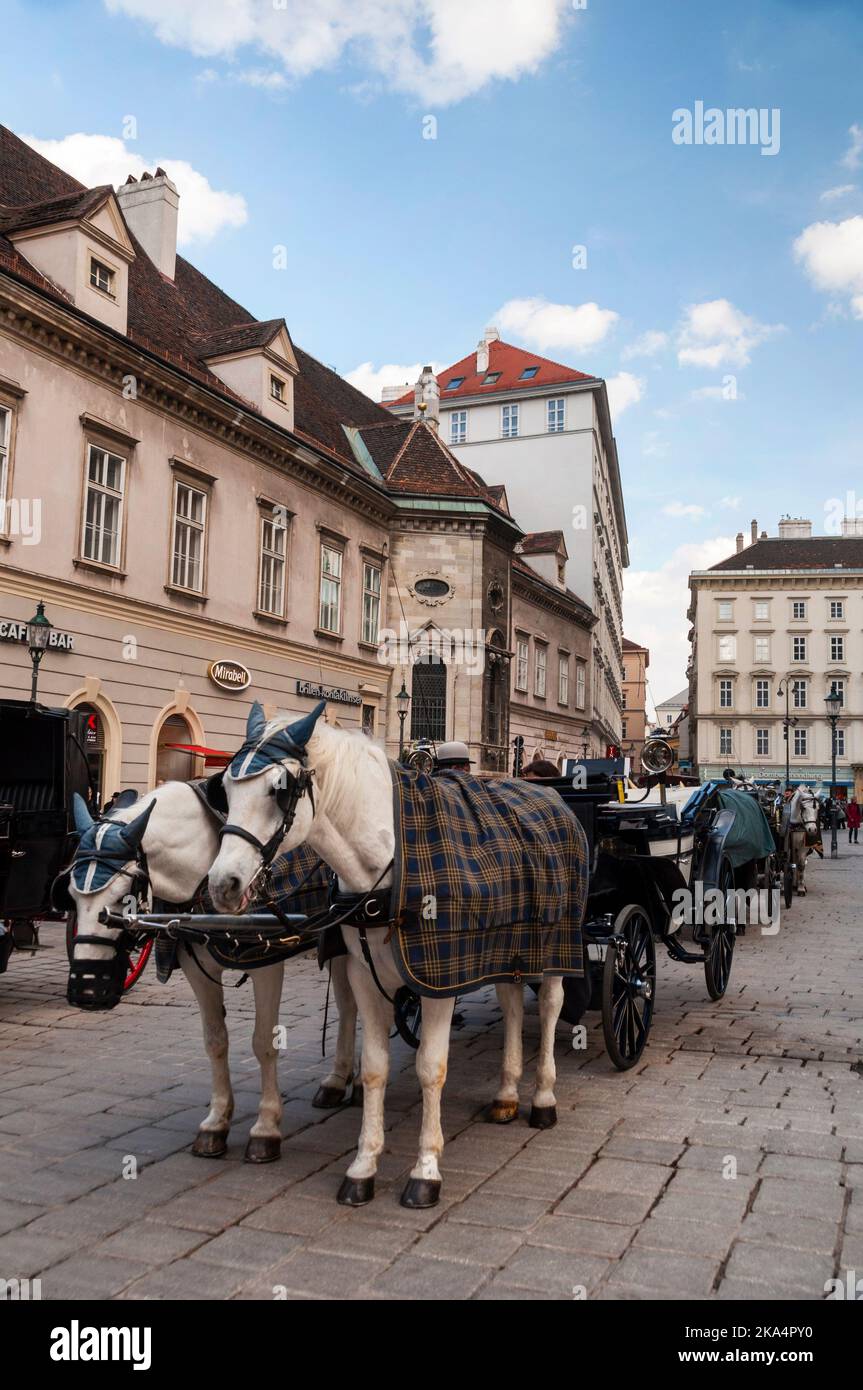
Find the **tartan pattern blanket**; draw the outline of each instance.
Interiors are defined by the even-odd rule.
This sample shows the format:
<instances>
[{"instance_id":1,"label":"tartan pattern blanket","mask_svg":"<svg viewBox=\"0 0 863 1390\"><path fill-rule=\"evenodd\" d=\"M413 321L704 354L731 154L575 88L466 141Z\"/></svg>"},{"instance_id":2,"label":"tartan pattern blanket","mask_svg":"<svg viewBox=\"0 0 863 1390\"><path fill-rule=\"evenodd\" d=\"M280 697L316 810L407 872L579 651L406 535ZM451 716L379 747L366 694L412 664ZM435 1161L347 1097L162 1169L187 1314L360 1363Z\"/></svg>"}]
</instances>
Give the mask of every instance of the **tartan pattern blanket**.
<instances>
[{"instance_id":1,"label":"tartan pattern blanket","mask_svg":"<svg viewBox=\"0 0 863 1390\"><path fill-rule=\"evenodd\" d=\"M456 773L427 776L392 762L395 827L394 904L396 923L392 937L397 963L406 984L417 993L432 996L455 995L498 981L541 980L546 975L580 976L584 973L581 930L588 888L588 853L585 832L555 791L521 780L487 779Z\"/></svg>"},{"instance_id":2,"label":"tartan pattern blanket","mask_svg":"<svg viewBox=\"0 0 863 1390\"><path fill-rule=\"evenodd\" d=\"M303 843L291 852L277 857L270 868L275 899L282 911L290 913L303 913L310 915L328 907L331 871L308 845Z\"/></svg>"}]
</instances>

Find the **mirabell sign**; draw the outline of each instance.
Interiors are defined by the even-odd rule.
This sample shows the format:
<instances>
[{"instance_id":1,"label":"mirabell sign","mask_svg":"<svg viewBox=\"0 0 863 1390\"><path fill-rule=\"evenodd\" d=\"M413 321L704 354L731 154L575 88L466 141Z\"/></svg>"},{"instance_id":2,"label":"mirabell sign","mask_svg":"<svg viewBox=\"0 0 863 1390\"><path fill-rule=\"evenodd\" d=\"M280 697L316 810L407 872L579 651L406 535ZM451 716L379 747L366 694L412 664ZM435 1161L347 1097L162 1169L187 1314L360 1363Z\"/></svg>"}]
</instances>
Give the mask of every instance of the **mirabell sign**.
<instances>
[{"instance_id":1,"label":"mirabell sign","mask_svg":"<svg viewBox=\"0 0 863 1390\"><path fill-rule=\"evenodd\" d=\"M244 690L251 684L251 677L249 671L241 663L228 659L212 661L208 667L207 674L211 681L220 688L226 690Z\"/></svg>"}]
</instances>

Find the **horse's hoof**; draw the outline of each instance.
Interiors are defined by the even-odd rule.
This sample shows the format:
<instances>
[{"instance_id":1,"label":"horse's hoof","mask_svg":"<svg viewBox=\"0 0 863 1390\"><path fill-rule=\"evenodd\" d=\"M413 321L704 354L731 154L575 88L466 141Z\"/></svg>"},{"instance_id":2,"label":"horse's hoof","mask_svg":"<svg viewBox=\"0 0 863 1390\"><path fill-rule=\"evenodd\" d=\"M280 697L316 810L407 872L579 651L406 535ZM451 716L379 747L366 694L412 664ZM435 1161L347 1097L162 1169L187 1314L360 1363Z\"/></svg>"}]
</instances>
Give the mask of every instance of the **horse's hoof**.
<instances>
[{"instance_id":1,"label":"horse's hoof","mask_svg":"<svg viewBox=\"0 0 863 1390\"><path fill-rule=\"evenodd\" d=\"M371 1202L374 1196L375 1178L372 1176L364 1178L354 1179L346 1177L342 1181L337 1198L339 1204L351 1207L361 1207Z\"/></svg>"},{"instance_id":2,"label":"horse's hoof","mask_svg":"<svg viewBox=\"0 0 863 1390\"><path fill-rule=\"evenodd\" d=\"M321 1085L318 1089L312 1101L312 1107L320 1109L327 1109L336 1108L343 1104L346 1098L347 1090L343 1088Z\"/></svg>"},{"instance_id":3,"label":"horse's hoof","mask_svg":"<svg viewBox=\"0 0 863 1390\"><path fill-rule=\"evenodd\" d=\"M400 1200L403 1207L411 1209L425 1209L433 1207L438 1204L441 1188L441 1180L432 1180L409 1178Z\"/></svg>"},{"instance_id":4,"label":"horse's hoof","mask_svg":"<svg viewBox=\"0 0 863 1390\"><path fill-rule=\"evenodd\" d=\"M506 1101L496 1100L489 1106L486 1118L489 1123L502 1124L508 1124L518 1118L519 1108L518 1101Z\"/></svg>"},{"instance_id":5,"label":"horse's hoof","mask_svg":"<svg viewBox=\"0 0 863 1390\"><path fill-rule=\"evenodd\" d=\"M557 1110L555 1105L544 1107L538 1107L534 1105L531 1109L529 1120L530 1127L537 1129L549 1129L553 1127L557 1124Z\"/></svg>"},{"instance_id":6,"label":"horse's hoof","mask_svg":"<svg viewBox=\"0 0 863 1390\"><path fill-rule=\"evenodd\" d=\"M221 1158L227 1153L227 1133L211 1131L199 1131L193 1144L191 1151L194 1156L206 1158Z\"/></svg>"},{"instance_id":7,"label":"horse's hoof","mask_svg":"<svg viewBox=\"0 0 863 1390\"><path fill-rule=\"evenodd\" d=\"M281 1154L281 1138L277 1136L249 1136L244 1155L244 1162L248 1163L261 1164L277 1161Z\"/></svg>"},{"instance_id":8,"label":"horse's hoof","mask_svg":"<svg viewBox=\"0 0 863 1390\"><path fill-rule=\"evenodd\" d=\"M350 1102L351 1106L362 1108L364 1102L363 1093L363 1086L360 1084L354 1084L352 1091Z\"/></svg>"}]
</instances>

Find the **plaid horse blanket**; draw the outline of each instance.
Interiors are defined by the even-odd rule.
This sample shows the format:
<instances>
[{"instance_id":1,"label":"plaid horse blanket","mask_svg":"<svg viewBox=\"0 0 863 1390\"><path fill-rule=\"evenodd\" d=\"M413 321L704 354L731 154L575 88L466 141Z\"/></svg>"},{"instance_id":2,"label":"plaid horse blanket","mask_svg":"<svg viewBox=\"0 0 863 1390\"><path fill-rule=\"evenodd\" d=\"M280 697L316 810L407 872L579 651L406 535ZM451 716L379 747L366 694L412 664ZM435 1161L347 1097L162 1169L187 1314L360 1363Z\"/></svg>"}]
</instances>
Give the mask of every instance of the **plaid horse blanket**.
<instances>
[{"instance_id":1,"label":"plaid horse blanket","mask_svg":"<svg viewBox=\"0 0 863 1390\"><path fill-rule=\"evenodd\" d=\"M274 897L282 911L289 913L303 913L311 915L328 907L331 871L308 845L303 843L291 852L277 857L273 862L270 872Z\"/></svg>"},{"instance_id":2,"label":"plaid horse blanket","mask_svg":"<svg viewBox=\"0 0 863 1390\"><path fill-rule=\"evenodd\" d=\"M584 970L581 929L588 887L588 849L583 829L555 791L521 780L482 779L465 774L443 773L430 777L392 762L395 825L394 912L396 923L392 937L396 960L406 984L419 995L450 996L499 981L540 980L546 975L581 976Z\"/></svg>"}]
</instances>

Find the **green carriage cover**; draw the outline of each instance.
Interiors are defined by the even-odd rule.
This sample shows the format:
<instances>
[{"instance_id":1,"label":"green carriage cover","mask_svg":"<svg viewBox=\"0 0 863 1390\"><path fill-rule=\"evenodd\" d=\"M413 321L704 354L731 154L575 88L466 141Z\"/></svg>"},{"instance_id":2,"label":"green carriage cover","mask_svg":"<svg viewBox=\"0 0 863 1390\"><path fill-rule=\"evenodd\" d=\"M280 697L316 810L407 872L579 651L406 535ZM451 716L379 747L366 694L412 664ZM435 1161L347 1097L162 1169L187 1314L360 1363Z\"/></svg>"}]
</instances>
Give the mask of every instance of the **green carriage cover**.
<instances>
[{"instance_id":1,"label":"green carriage cover","mask_svg":"<svg viewBox=\"0 0 863 1390\"><path fill-rule=\"evenodd\" d=\"M761 859L774 852L775 844L771 829L758 802L748 793L727 789L718 789L718 797L721 807L734 812L734 824L725 842L725 846L731 865L735 869L754 859Z\"/></svg>"}]
</instances>

